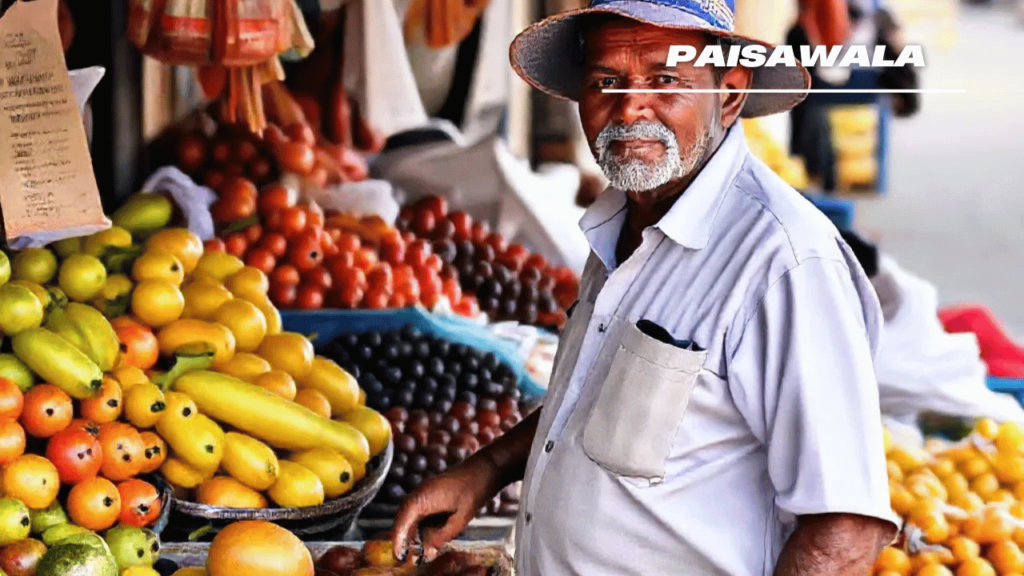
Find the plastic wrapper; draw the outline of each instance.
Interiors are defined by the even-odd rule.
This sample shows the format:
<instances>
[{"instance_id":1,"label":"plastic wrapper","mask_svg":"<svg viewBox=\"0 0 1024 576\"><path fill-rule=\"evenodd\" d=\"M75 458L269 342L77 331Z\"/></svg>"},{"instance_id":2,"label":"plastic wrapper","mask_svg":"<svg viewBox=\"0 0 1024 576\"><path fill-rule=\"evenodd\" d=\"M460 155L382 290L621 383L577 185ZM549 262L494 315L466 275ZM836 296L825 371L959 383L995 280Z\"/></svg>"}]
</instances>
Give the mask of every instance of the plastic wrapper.
<instances>
[{"instance_id":1,"label":"plastic wrapper","mask_svg":"<svg viewBox=\"0 0 1024 576\"><path fill-rule=\"evenodd\" d=\"M188 176L175 167L162 167L156 171L147 179L142 188L142 192L166 192L170 193L175 202L181 209L186 221L188 229L195 233L204 241L214 237L214 225L210 211L210 207L217 197L212 189L197 184Z\"/></svg>"}]
</instances>

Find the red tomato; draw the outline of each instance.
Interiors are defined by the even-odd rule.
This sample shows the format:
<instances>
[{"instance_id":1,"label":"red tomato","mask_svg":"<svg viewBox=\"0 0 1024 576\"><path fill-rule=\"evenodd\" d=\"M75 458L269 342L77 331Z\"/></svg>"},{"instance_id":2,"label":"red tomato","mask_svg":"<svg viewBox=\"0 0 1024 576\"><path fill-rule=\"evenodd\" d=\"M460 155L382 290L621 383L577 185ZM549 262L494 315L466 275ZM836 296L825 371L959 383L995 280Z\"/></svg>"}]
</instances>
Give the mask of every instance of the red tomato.
<instances>
[{"instance_id":1,"label":"red tomato","mask_svg":"<svg viewBox=\"0 0 1024 576\"><path fill-rule=\"evenodd\" d=\"M0 419L16 419L20 417L24 407L24 396L22 392L12 380L5 378L0 378Z\"/></svg>"},{"instance_id":2,"label":"red tomato","mask_svg":"<svg viewBox=\"0 0 1024 576\"><path fill-rule=\"evenodd\" d=\"M528 250L522 244L510 244L507 248L497 259L498 263L502 264L514 272L521 271L530 255Z\"/></svg>"},{"instance_id":3,"label":"red tomato","mask_svg":"<svg viewBox=\"0 0 1024 576\"><path fill-rule=\"evenodd\" d=\"M243 231L250 244L253 244L259 242L263 234L263 228L258 224L250 226Z\"/></svg>"},{"instance_id":4,"label":"red tomato","mask_svg":"<svg viewBox=\"0 0 1024 576\"><path fill-rule=\"evenodd\" d=\"M332 294L336 296L337 300L337 307L341 308L352 309L358 308L364 297L365 293L363 287L351 284L343 286L338 290L335 290Z\"/></svg>"},{"instance_id":5,"label":"red tomato","mask_svg":"<svg viewBox=\"0 0 1024 576\"><path fill-rule=\"evenodd\" d=\"M279 230L288 238L299 235L306 229L307 223L307 218L305 210L300 207L296 206L285 209L281 213L281 226Z\"/></svg>"},{"instance_id":6,"label":"red tomato","mask_svg":"<svg viewBox=\"0 0 1024 576\"><path fill-rule=\"evenodd\" d=\"M301 272L310 270L318 266L323 261L323 253L318 241L314 236L308 235L296 239L292 244L289 250L289 260L292 265Z\"/></svg>"},{"instance_id":7,"label":"red tomato","mask_svg":"<svg viewBox=\"0 0 1024 576\"><path fill-rule=\"evenodd\" d=\"M288 284L272 283L270 287L269 295L273 303L280 308L290 308L295 302L297 294L297 290L296 285Z\"/></svg>"},{"instance_id":8,"label":"red tomato","mask_svg":"<svg viewBox=\"0 0 1024 576\"><path fill-rule=\"evenodd\" d=\"M316 202L311 202L305 206L307 222L307 227L322 229L325 223L325 217L323 209Z\"/></svg>"},{"instance_id":9,"label":"red tomato","mask_svg":"<svg viewBox=\"0 0 1024 576\"><path fill-rule=\"evenodd\" d=\"M224 241L218 238L213 238L215 239L207 240L204 244L204 252L226 252L226 247Z\"/></svg>"},{"instance_id":10,"label":"red tomato","mask_svg":"<svg viewBox=\"0 0 1024 576\"><path fill-rule=\"evenodd\" d=\"M478 221L473 224L471 231L471 238L474 242L481 243L485 240L490 233L490 226L484 221Z\"/></svg>"},{"instance_id":11,"label":"red tomato","mask_svg":"<svg viewBox=\"0 0 1024 576\"><path fill-rule=\"evenodd\" d=\"M415 207L418 211L428 211L432 213L437 220L441 220L447 215L448 209L448 205L446 199L440 196L430 196L418 201Z\"/></svg>"},{"instance_id":12,"label":"red tomato","mask_svg":"<svg viewBox=\"0 0 1024 576\"><path fill-rule=\"evenodd\" d=\"M485 241L488 244L494 249L495 254L502 254L508 249L508 241L501 235L497 233L493 233L488 235Z\"/></svg>"},{"instance_id":13,"label":"red tomato","mask_svg":"<svg viewBox=\"0 0 1024 576\"><path fill-rule=\"evenodd\" d=\"M278 232L270 232L263 236L263 237L260 241L260 246L266 249L276 258L284 257L287 252L288 245L287 240L284 235Z\"/></svg>"},{"instance_id":14,"label":"red tomato","mask_svg":"<svg viewBox=\"0 0 1024 576\"><path fill-rule=\"evenodd\" d=\"M472 219L465 211L458 211L449 214L448 218L455 226L455 230L454 239L459 242L465 241L471 237L473 224Z\"/></svg>"},{"instance_id":15,"label":"red tomato","mask_svg":"<svg viewBox=\"0 0 1024 576\"><path fill-rule=\"evenodd\" d=\"M417 268L425 267L427 258L432 252L432 246L427 240L419 239L410 244L406 252L405 263Z\"/></svg>"},{"instance_id":16,"label":"red tomato","mask_svg":"<svg viewBox=\"0 0 1024 576\"><path fill-rule=\"evenodd\" d=\"M325 253L325 261L327 261L329 270L331 271L332 275L336 275L336 271L354 267L355 265L355 258L353 253L349 252L340 252L328 258Z\"/></svg>"},{"instance_id":17,"label":"red tomato","mask_svg":"<svg viewBox=\"0 0 1024 576\"><path fill-rule=\"evenodd\" d=\"M322 246L324 254L325 259L336 256L340 251L337 246L333 245L334 244L330 244L326 246Z\"/></svg>"},{"instance_id":18,"label":"red tomato","mask_svg":"<svg viewBox=\"0 0 1024 576\"><path fill-rule=\"evenodd\" d=\"M343 230L335 226L328 226L324 228L325 233L330 236L331 240L336 246L343 234Z\"/></svg>"},{"instance_id":19,"label":"red tomato","mask_svg":"<svg viewBox=\"0 0 1024 576\"><path fill-rule=\"evenodd\" d=\"M540 254L535 253L528 257L524 264L524 268L536 268L543 271L549 266L545 258Z\"/></svg>"},{"instance_id":20,"label":"red tomato","mask_svg":"<svg viewBox=\"0 0 1024 576\"><path fill-rule=\"evenodd\" d=\"M380 250L380 258L385 261L395 265L399 264L405 261L406 255L405 243L401 241L395 242L388 242L384 243L382 242Z\"/></svg>"},{"instance_id":21,"label":"red tomato","mask_svg":"<svg viewBox=\"0 0 1024 576\"><path fill-rule=\"evenodd\" d=\"M391 296L386 307L391 308L404 308L408 304L408 300L404 293L396 293Z\"/></svg>"},{"instance_id":22,"label":"red tomato","mask_svg":"<svg viewBox=\"0 0 1024 576\"><path fill-rule=\"evenodd\" d=\"M386 263L381 263L367 274L367 283L371 292L383 292L389 296L393 292L394 280L394 275L391 267Z\"/></svg>"},{"instance_id":23,"label":"red tomato","mask_svg":"<svg viewBox=\"0 0 1024 576\"><path fill-rule=\"evenodd\" d=\"M274 211L281 210L294 206L297 200L297 193L283 185L274 183L264 187L257 200L257 204L259 213L265 216Z\"/></svg>"},{"instance_id":24,"label":"red tomato","mask_svg":"<svg viewBox=\"0 0 1024 576\"><path fill-rule=\"evenodd\" d=\"M333 279L329 271L324 266L318 266L310 270L309 270L302 275L303 283L304 284L315 286L325 291L330 289L333 284Z\"/></svg>"},{"instance_id":25,"label":"red tomato","mask_svg":"<svg viewBox=\"0 0 1024 576\"><path fill-rule=\"evenodd\" d=\"M246 252L248 245L248 241L243 232L234 232L225 239L226 252L237 257L242 258Z\"/></svg>"},{"instance_id":26,"label":"red tomato","mask_svg":"<svg viewBox=\"0 0 1024 576\"><path fill-rule=\"evenodd\" d=\"M306 284L301 286L297 289L295 304L297 308L307 310L314 310L322 308L324 300L323 291L322 287Z\"/></svg>"},{"instance_id":27,"label":"red tomato","mask_svg":"<svg viewBox=\"0 0 1024 576\"><path fill-rule=\"evenodd\" d=\"M338 230L338 237L335 243L342 251L355 252L359 250L362 246L360 236L352 232Z\"/></svg>"},{"instance_id":28,"label":"red tomato","mask_svg":"<svg viewBox=\"0 0 1024 576\"><path fill-rule=\"evenodd\" d=\"M423 237L429 237L433 231L436 225L437 219L432 211L426 210L420 210L416 215L412 223L412 228L415 233Z\"/></svg>"},{"instance_id":29,"label":"red tomato","mask_svg":"<svg viewBox=\"0 0 1024 576\"><path fill-rule=\"evenodd\" d=\"M340 288L347 286L355 286L364 289L368 286L368 282L366 274L362 269L354 267L350 267L342 269L333 270L333 277L334 285Z\"/></svg>"},{"instance_id":30,"label":"red tomato","mask_svg":"<svg viewBox=\"0 0 1024 576\"><path fill-rule=\"evenodd\" d=\"M443 268L444 262L441 257L437 254L430 254L427 258L424 264L424 268L432 270L436 272L440 272Z\"/></svg>"},{"instance_id":31,"label":"red tomato","mask_svg":"<svg viewBox=\"0 0 1024 576\"><path fill-rule=\"evenodd\" d=\"M270 273L269 278L271 281L277 284L296 286L300 283L300 273L295 267L289 264L282 264L276 268Z\"/></svg>"},{"instance_id":32,"label":"red tomato","mask_svg":"<svg viewBox=\"0 0 1024 576\"><path fill-rule=\"evenodd\" d=\"M364 247L354 253L354 265L359 268L368 271L380 262L377 253L372 249Z\"/></svg>"},{"instance_id":33,"label":"red tomato","mask_svg":"<svg viewBox=\"0 0 1024 576\"><path fill-rule=\"evenodd\" d=\"M267 274L273 272L276 264L276 260L273 254L267 248L255 248L249 251L245 258L246 265L256 268Z\"/></svg>"},{"instance_id":34,"label":"red tomato","mask_svg":"<svg viewBox=\"0 0 1024 576\"><path fill-rule=\"evenodd\" d=\"M150 483L137 479L131 479L116 485L121 498L122 505L118 523L122 525L138 528L143 528L155 522L159 518L161 510L160 495L156 488Z\"/></svg>"},{"instance_id":35,"label":"red tomato","mask_svg":"<svg viewBox=\"0 0 1024 576\"><path fill-rule=\"evenodd\" d=\"M57 434L48 441L46 452L46 457L56 467L62 483L72 485L94 477L98 474L102 465L103 455L101 444L95 436L83 430L77 429L68 429Z\"/></svg>"},{"instance_id":36,"label":"red tomato","mask_svg":"<svg viewBox=\"0 0 1024 576\"><path fill-rule=\"evenodd\" d=\"M365 296L362 302L364 307L370 309L382 309L387 308L390 298L387 293L380 291L369 291Z\"/></svg>"}]
</instances>

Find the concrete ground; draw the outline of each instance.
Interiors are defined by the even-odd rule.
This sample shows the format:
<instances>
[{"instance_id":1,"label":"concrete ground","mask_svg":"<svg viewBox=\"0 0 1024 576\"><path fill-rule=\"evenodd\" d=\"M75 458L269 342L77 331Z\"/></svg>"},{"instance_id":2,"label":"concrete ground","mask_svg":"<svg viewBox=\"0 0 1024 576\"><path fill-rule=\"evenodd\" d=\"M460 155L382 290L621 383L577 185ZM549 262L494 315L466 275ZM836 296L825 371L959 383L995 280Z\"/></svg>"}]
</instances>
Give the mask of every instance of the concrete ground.
<instances>
[{"instance_id":1,"label":"concrete ground","mask_svg":"<svg viewBox=\"0 0 1024 576\"><path fill-rule=\"evenodd\" d=\"M922 111L914 118L895 121L892 133L892 160L888 194L880 199L860 201L856 214L860 230L878 239L880 247L908 270L937 285L941 303L974 302L990 306L1013 334L1024 339L1024 61L1024 26L1015 15L1015 1L996 0L993 5L975 7L962 4L958 18L958 43L948 51L926 49L927 68L923 75L923 88L967 88L967 95L922 95Z\"/></svg>"}]
</instances>

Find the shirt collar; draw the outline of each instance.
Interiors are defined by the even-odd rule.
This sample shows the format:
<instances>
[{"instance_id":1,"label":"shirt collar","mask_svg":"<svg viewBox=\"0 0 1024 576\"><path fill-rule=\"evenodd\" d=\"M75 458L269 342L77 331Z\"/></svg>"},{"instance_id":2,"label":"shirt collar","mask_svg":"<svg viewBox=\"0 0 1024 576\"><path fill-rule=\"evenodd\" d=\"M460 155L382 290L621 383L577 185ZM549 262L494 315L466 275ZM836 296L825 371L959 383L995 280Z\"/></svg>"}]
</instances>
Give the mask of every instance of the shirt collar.
<instances>
[{"instance_id":1,"label":"shirt collar","mask_svg":"<svg viewBox=\"0 0 1024 576\"><path fill-rule=\"evenodd\" d=\"M726 192L741 168L748 150L741 122L737 122L729 131L722 143L702 170L655 227L676 243L691 249L700 250L708 245L718 213ZM609 270L615 268L615 253L621 229L625 222L627 199L625 192L609 187L599 195L580 220L580 226L592 249Z\"/></svg>"}]
</instances>

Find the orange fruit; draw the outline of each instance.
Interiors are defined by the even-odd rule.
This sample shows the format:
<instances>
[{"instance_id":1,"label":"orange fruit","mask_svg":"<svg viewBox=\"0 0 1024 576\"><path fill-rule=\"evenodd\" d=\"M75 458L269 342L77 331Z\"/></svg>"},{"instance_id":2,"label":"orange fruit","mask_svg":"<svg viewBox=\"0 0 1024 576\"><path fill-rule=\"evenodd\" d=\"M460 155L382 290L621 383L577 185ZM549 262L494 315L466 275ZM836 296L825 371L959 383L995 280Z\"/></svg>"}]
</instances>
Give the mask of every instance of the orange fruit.
<instances>
[{"instance_id":1,"label":"orange fruit","mask_svg":"<svg viewBox=\"0 0 1024 576\"><path fill-rule=\"evenodd\" d=\"M150 431L145 431L140 433L144 448L144 457L143 464L140 470L140 474L148 474L157 471L165 460L167 456L167 446L164 440L157 433Z\"/></svg>"},{"instance_id":2,"label":"orange fruit","mask_svg":"<svg viewBox=\"0 0 1024 576\"><path fill-rule=\"evenodd\" d=\"M1014 542L1006 540L992 544L986 551L985 557L999 574L1004 574L1019 573L1024 571L1024 554Z\"/></svg>"},{"instance_id":3,"label":"orange fruit","mask_svg":"<svg viewBox=\"0 0 1024 576\"><path fill-rule=\"evenodd\" d=\"M123 525L141 528L152 524L160 517L161 509L160 494L152 484L138 479L131 479L117 485L117 489L120 495L121 503L121 509L118 522Z\"/></svg>"},{"instance_id":4,"label":"orange fruit","mask_svg":"<svg viewBox=\"0 0 1024 576\"><path fill-rule=\"evenodd\" d=\"M6 465L24 453L26 446L26 435L22 426L15 419L8 419L0 421L0 465Z\"/></svg>"},{"instance_id":5,"label":"orange fruit","mask_svg":"<svg viewBox=\"0 0 1024 576\"><path fill-rule=\"evenodd\" d=\"M951 571L945 566L941 564L933 564L935 563L923 566L916 572L915 576L953 576L953 572Z\"/></svg>"},{"instance_id":6,"label":"orange fruit","mask_svg":"<svg viewBox=\"0 0 1024 576\"><path fill-rule=\"evenodd\" d=\"M959 565L955 573L956 576L997 576L997 573L989 562L980 558L971 558Z\"/></svg>"},{"instance_id":7,"label":"orange fruit","mask_svg":"<svg viewBox=\"0 0 1024 576\"><path fill-rule=\"evenodd\" d=\"M199 485L196 490L196 501L202 504L228 508L266 508L268 503L263 495L233 478L226 476L215 476Z\"/></svg>"},{"instance_id":8,"label":"orange fruit","mask_svg":"<svg viewBox=\"0 0 1024 576\"><path fill-rule=\"evenodd\" d=\"M44 457L32 454L24 454L15 459L3 470L2 477L3 493L7 496L21 500L29 509L38 510L45 509L53 503L57 496L60 485L59 475L55 466Z\"/></svg>"},{"instance_id":9,"label":"orange fruit","mask_svg":"<svg viewBox=\"0 0 1024 576\"><path fill-rule=\"evenodd\" d=\"M948 546L953 555L955 562L959 564L971 558L976 558L980 556L980 547L978 543L965 536L956 536L949 541Z\"/></svg>"},{"instance_id":10,"label":"orange fruit","mask_svg":"<svg viewBox=\"0 0 1024 576\"><path fill-rule=\"evenodd\" d=\"M100 531L111 527L116 523L121 512L122 504L121 497L115 485L105 478L96 477L78 484L73 487L68 496L67 503L67 512L73 523L91 530Z\"/></svg>"},{"instance_id":11,"label":"orange fruit","mask_svg":"<svg viewBox=\"0 0 1024 576\"><path fill-rule=\"evenodd\" d=\"M268 372L258 375L251 381L255 385L268 390L288 400L294 400L297 395L297 390L295 380L284 370L273 369Z\"/></svg>"},{"instance_id":12,"label":"orange fruit","mask_svg":"<svg viewBox=\"0 0 1024 576\"><path fill-rule=\"evenodd\" d=\"M101 469L101 475L110 480L117 482L124 481L140 473L141 469L145 464L145 445L138 431L130 425L118 422L111 422L101 426L98 438L102 448L103 456L103 463Z\"/></svg>"},{"instance_id":13,"label":"orange fruit","mask_svg":"<svg viewBox=\"0 0 1024 576\"><path fill-rule=\"evenodd\" d=\"M143 370L147 370L153 367L159 359L159 347L156 337L150 328L140 323L128 316L121 316L110 321L121 344L120 366L133 366Z\"/></svg>"},{"instance_id":14,"label":"orange fruit","mask_svg":"<svg viewBox=\"0 0 1024 576\"><path fill-rule=\"evenodd\" d=\"M0 378L0 419L16 419L20 417L24 406L24 396L15 382L7 378Z\"/></svg>"},{"instance_id":15,"label":"orange fruit","mask_svg":"<svg viewBox=\"0 0 1024 576\"><path fill-rule=\"evenodd\" d=\"M293 401L311 410L324 418L331 419L331 406L329 401L323 393L317 390L310 388L298 390Z\"/></svg>"},{"instance_id":16,"label":"orange fruit","mask_svg":"<svg viewBox=\"0 0 1024 576\"><path fill-rule=\"evenodd\" d=\"M237 576L241 574L258 574L262 576L313 576L315 572L313 560L309 551L299 538L285 529L266 521L244 521L231 524L219 532L210 545L206 567L210 576Z\"/></svg>"},{"instance_id":17,"label":"orange fruit","mask_svg":"<svg viewBox=\"0 0 1024 576\"><path fill-rule=\"evenodd\" d=\"M911 568L911 562L907 555L901 550L891 546L883 549L881 553L875 562L875 569L880 572L885 571L891 571L906 576L910 574Z\"/></svg>"},{"instance_id":18,"label":"orange fruit","mask_svg":"<svg viewBox=\"0 0 1024 576\"><path fill-rule=\"evenodd\" d=\"M48 438L63 430L69 426L73 418L73 407L71 399L67 394L57 387L50 384L40 384L29 390L24 396L24 407L20 421L27 434L40 438Z\"/></svg>"},{"instance_id":19,"label":"orange fruit","mask_svg":"<svg viewBox=\"0 0 1024 576\"><path fill-rule=\"evenodd\" d=\"M80 409L80 416L101 425L115 420L121 415L123 407L121 386L112 378L105 376L98 394L81 402Z\"/></svg>"}]
</instances>

